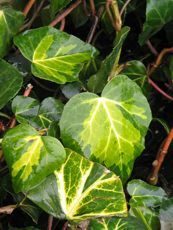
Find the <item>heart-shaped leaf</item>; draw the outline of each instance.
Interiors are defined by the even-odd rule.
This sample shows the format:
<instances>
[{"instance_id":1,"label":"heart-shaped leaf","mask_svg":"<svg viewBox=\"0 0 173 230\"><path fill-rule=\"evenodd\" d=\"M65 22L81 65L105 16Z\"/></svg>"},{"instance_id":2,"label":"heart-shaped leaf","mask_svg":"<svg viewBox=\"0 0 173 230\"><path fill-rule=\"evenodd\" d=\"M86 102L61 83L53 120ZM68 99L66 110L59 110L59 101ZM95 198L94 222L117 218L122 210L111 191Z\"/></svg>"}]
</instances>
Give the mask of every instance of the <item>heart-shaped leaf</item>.
<instances>
[{"instance_id":1,"label":"heart-shaped leaf","mask_svg":"<svg viewBox=\"0 0 173 230\"><path fill-rule=\"evenodd\" d=\"M21 74L12 66L3 60L0 59L0 109L4 107L8 102L11 99L16 95L21 88L22 87L23 79Z\"/></svg>"},{"instance_id":2,"label":"heart-shaped leaf","mask_svg":"<svg viewBox=\"0 0 173 230\"><path fill-rule=\"evenodd\" d=\"M39 183L46 177L51 174L54 170L61 166L65 159L66 154L64 149L60 142L56 139L52 137L46 136L40 136L38 132L35 129L28 125L18 125L18 126L8 131L4 137L2 144L4 156L9 168L11 172L13 185L15 192L27 191L28 190L35 186Z\"/></svg>"},{"instance_id":3,"label":"heart-shaped leaf","mask_svg":"<svg viewBox=\"0 0 173 230\"><path fill-rule=\"evenodd\" d=\"M18 32L24 21L24 16L21 12L17 11L13 10L15 9L5 7L5 8L0 9L0 35L1 33L0 40L0 57L3 57L7 52L11 44L11 41L14 35Z\"/></svg>"},{"instance_id":4,"label":"heart-shaped leaf","mask_svg":"<svg viewBox=\"0 0 173 230\"><path fill-rule=\"evenodd\" d=\"M15 37L14 42L19 49L25 57L32 62L32 73L37 77L47 80L55 82L59 84L63 84L69 82L78 81L78 76L83 66L83 63L87 62L93 57L96 52L95 48L88 44L73 36L61 31L51 27L44 27L35 29L25 32L20 35Z\"/></svg>"},{"instance_id":5,"label":"heart-shaped leaf","mask_svg":"<svg viewBox=\"0 0 173 230\"><path fill-rule=\"evenodd\" d=\"M71 98L65 106L60 122L61 136L65 145L82 153L87 157L98 161L105 164L109 169L112 165L115 171L123 180L127 179L131 172L135 158L139 156L144 147L144 137L151 119L151 112L147 100L143 95L140 88L134 82L123 75L119 75L109 82L103 90L101 97L99 97L95 94L91 93L82 93Z\"/></svg>"},{"instance_id":6,"label":"heart-shaped leaf","mask_svg":"<svg viewBox=\"0 0 173 230\"><path fill-rule=\"evenodd\" d=\"M67 157L65 162L60 169L55 171L53 176L52 174L44 180L40 185L36 187L27 194L28 198L30 199L44 210L55 217L60 218L76 221L84 220L84 219L97 217L108 216L119 216L126 215L127 210L125 198L121 181L117 176L98 163L94 163L73 151L67 149L66 153Z\"/></svg>"}]
</instances>

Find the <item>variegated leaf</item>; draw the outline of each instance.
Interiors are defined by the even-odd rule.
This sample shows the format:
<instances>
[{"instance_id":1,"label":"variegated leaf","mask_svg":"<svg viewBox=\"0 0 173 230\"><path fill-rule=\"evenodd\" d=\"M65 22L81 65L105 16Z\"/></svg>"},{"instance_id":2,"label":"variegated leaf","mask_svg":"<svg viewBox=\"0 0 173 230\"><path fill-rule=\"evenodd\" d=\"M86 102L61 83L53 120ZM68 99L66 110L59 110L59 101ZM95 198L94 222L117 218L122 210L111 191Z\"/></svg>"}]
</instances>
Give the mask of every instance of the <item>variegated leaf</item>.
<instances>
[{"instance_id":1,"label":"variegated leaf","mask_svg":"<svg viewBox=\"0 0 173 230\"><path fill-rule=\"evenodd\" d=\"M13 185L15 192L26 191L37 185L39 183L47 176L51 174L54 170L61 166L65 159L66 154L64 149L60 142L56 139L52 137L46 136L40 136L38 132L35 129L28 125L18 125L18 126L8 131L4 137L2 144L4 156L9 168L11 172Z\"/></svg>"},{"instance_id":2,"label":"variegated leaf","mask_svg":"<svg viewBox=\"0 0 173 230\"><path fill-rule=\"evenodd\" d=\"M60 169L55 171L53 176L52 174L47 178L41 184L30 191L27 195L29 199L30 199L44 210L55 217L76 221L84 220L89 218L107 216L121 216L126 215L127 210L125 198L121 181L117 176L98 163L94 163L73 151L67 149L66 153L67 157L65 162Z\"/></svg>"},{"instance_id":3,"label":"variegated leaf","mask_svg":"<svg viewBox=\"0 0 173 230\"><path fill-rule=\"evenodd\" d=\"M140 154L144 147L144 138L149 124L151 120L151 112L147 100L143 95L140 88L132 81L123 75L119 75L107 84L102 93L101 97L99 97L95 94L91 93L82 93L73 97L65 106L60 122L61 136L63 141L66 146L80 152L90 159L103 163L108 167L114 170L124 181L130 176L134 161Z\"/></svg>"},{"instance_id":4,"label":"variegated leaf","mask_svg":"<svg viewBox=\"0 0 173 230\"><path fill-rule=\"evenodd\" d=\"M15 37L14 42L15 44L20 50L25 57L32 62L32 73L37 77L47 80L55 82L59 84L63 84L67 82L78 81L78 76L83 66L83 63L88 62L92 58L96 51L95 48L88 44L73 36L61 31L51 27L43 27L41 28L35 29L25 32L20 35Z\"/></svg>"}]
</instances>

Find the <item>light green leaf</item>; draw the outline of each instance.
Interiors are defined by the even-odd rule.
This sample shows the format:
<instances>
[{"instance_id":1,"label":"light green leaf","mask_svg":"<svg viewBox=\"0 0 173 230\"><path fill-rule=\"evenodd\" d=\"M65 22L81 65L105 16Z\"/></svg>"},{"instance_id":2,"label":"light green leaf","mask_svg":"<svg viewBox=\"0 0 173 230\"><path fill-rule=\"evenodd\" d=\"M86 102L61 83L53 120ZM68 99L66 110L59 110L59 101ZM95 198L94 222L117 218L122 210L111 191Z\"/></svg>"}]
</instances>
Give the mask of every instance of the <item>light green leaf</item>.
<instances>
[{"instance_id":1,"label":"light green leaf","mask_svg":"<svg viewBox=\"0 0 173 230\"><path fill-rule=\"evenodd\" d=\"M89 79L88 84L88 89L92 92L96 93L100 93L103 89L107 82L109 77L113 77L114 76L117 69L121 52L122 46L127 36L130 29L128 28L130 27L123 27L121 31L117 33L116 39L115 41L115 45L112 52L110 53L102 63L100 68L98 72Z\"/></svg>"},{"instance_id":2,"label":"light green leaf","mask_svg":"<svg viewBox=\"0 0 173 230\"><path fill-rule=\"evenodd\" d=\"M63 105L61 101L53 98L49 97L43 100L41 104L40 104L38 100L34 99L35 98L20 96L18 96L13 100L12 105L12 110L15 115L16 118L19 123L27 123L38 129L42 129L49 128L49 127L52 123L53 122L58 122L62 113L63 109Z\"/></svg>"},{"instance_id":3,"label":"light green leaf","mask_svg":"<svg viewBox=\"0 0 173 230\"><path fill-rule=\"evenodd\" d=\"M36 187L27 194L28 198L30 199L44 210L50 214L58 218L71 220L75 221L79 221L84 220L90 218L106 216L121 216L126 215L127 210L125 198L121 181L117 176L98 163L94 163L81 156L81 155L67 149L67 157L65 162L60 169L55 171L54 174L46 178L40 185Z\"/></svg>"},{"instance_id":4,"label":"light green leaf","mask_svg":"<svg viewBox=\"0 0 173 230\"><path fill-rule=\"evenodd\" d=\"M13 185L15 192L26 191L37 185L39 183L47 176L51 174L54 170L61 166L65 159L66 154L64 149L60 142L56 139L52 137L46 136L40 136L38 132L35 129L28 125L20 125L8 131L4 137L2 142L2 146L5 159L11 172Z\"/></svg>"},{"instance_id":5,"label":"light green leaf","mask_svg":"<svg viewBox=\"0 0 173 230\"><path fill-rule=\"evenodd\" d=\"M172 222L173 214L173 198L172 198L165 200L162 204L159 212L160 212L159 218L160 216L161 229L169 230L173 229L173 220Z\"/></svg>"},{"instance_id":6,"label":"light green leaf","mask_svg":"<svg viewBox=\"0 0 173 230\"><path fill-rule=\"evenodd\" d=\"M68 5L72 0L51 0L50 6L51 16L54 17L56 13Z\"/></svg>"},{"instance_id":7,"label":"light green leaf","mask_svg":"<svg viewBox=\"0 0 173 230\"><path fill-rule=\"evenodd\" d=\"M136 217L128 216L130 217L118 218L120 217L105 218L99 219L95 219L91 220L89 225L88 230L146 230L145 226L141 223L139 219L135 218Z\"/></svg>"},{"instance_id":8,"label":"light green leaf","mask_svg":"<svg viewBox=\"0 0 173 230\"><path fill-rule=\"evenodd\" d=\"M127 188L129 195L133 197L130 200L130 205L134 207L139 206L151 207L155 207L159 206L166 197L166 193L165 192L162 188L147 184L146 182L139 180L133 180L129 182Z\"/></svg>"},{"instance_id":9,"label":"light green leaf","mask_svg":"<svg viewBox=\"0 0 173 230\"><path fill-rule=\"evenodd\" d=\"M11 44L11 41L14 35L18 32L24 21L24 17L22 13L11 8L5 8L7 7L0 9L0 47L0 57L2 57L6 55Z\"/></svg>"},{"instance_id":10,"label":"light green leaf","mask_svg":"<svg viewBox=\"0 0 173 230\"><path fill-rule=\"evenodd\" d=\"M143 26L143 31L140 35L139 37L139 41L140 45L143 45L146 41L160 30L162 29L164 25L172 20L173 20L173 16L172 12L173 6L173 1L171 0L147 0L146 16L146 20Z\"/></svg>"},{"instance_id":11,"label":"light green leaf","mask_svg":"<svg viewBox=\"0 0 173 230\"><path fill-rule=\"evenodd\" d=\"M143 95L140 88L134 82L123 75L118 75L107 84L100 97L92 93L82 93L71 98L65 106L62 116L60 120L61 137L65 145L66 146L84 154L87 157L93 160L103 163L108 167L114 170L125 181L129 176L133 167L133 163L137 156L139 156L144 147L144 138L149 124L151 120L151 112L147 100Z\"/></svg>"},{"instance_id":12,"label":"light green leaf","mask_svg":"<svg viewBox=\"0 0 173 230\"><path fill-rule=\"evenodd\" d=\"M20 35L15 37L14 42L15 44L20 50L25 57L32 62L32 73L37 77L47 80L52 81L59 84L63 84L69 82L78 81L78 76L83 66L83 63L87 62L93 57L96 52L95 48L88 44L73 36L66 33L51 27L44 27L36 29L30 30Z\"/></svg>"},{"instance_id":13,"label":"light green leaf","mask_svg":"<svg viewBox=\"0 0 173 230\"><path fill-rule=\"evenodd\" d=\"M21 74L12 66L3 60L0 59L0 109L4 107L8 102L11 99L16 95L21 88L22 87L23 79Z\"/></svg>"}]
</instances>

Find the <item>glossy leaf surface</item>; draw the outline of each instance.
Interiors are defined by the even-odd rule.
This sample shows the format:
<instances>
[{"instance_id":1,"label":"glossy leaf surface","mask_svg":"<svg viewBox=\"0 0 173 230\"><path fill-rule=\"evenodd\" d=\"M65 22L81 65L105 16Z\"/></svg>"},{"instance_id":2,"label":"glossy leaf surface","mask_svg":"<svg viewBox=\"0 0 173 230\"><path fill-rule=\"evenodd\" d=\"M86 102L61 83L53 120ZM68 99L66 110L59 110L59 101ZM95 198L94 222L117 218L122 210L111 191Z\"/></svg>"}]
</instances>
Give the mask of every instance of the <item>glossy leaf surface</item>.
<instances>
[{"instance_id":1,"label":"glossy leaf surface","mask_svg":"<svg viewBox=\"0 0 173 230\"><path fill-rule=\"evenodd\" d=\"M143 95L139 87L132 81L123 75L119 75L110 81L103 90L101 97L99 97L95 94L91 93L82 93L73 97L65 106L60 122L61 137L65 145L82 153L89 158L105 164L109 168L113 166L113 168L118 175L120 175L123 180L127 179L131 172L135 158L139 156L144 147L144 137L151 119L151 114L147 100Z\"/></svg>"},{"instance_id":2,"label":"glossy leaf surface","mask_svg":"<svg viewBox=\"0 0 173 230\"><path fill-rule=\"evenodd\" d=\"M164 25L172 20L173 20L173 16L172 12L173 6L173 1L171 0L147 0L146 16L146 20L143 26L143 32L140 34L139 39L139 43L142 45L152 36L156 33L161 29L162 29Z\"/></svg>"},{"instance_id":3,"label":"glossy leaf surface","mask_svg":"<svg viewBox=\"0 0 173 230\"><path fill-rule=\"evenodd\" d=\"M5 159L11 172L13 185L15 192L26 191L37 185L39 183L47 176L51 174L54 170L61 166L65 159L66 154L64 149L60 142L56 139L52 137L46 136L40 136L38 132L35 129L28 125L18 125L18 126L8 131L3 139L2 146Z\"/></svg>"},{"instance_id":4,"label":"glossy leaf surface","mask_svg":"<svg viewBox=\"0 0 173 230\"><path fill-rule=\"evenodd\" d=\"M114 76L118 67L118 64L121 52L122 46L127 36L129 31L129 27L124 27L121 31L117 33L116 39L115 41L115 45L112 52L110 53L102 63L100 68L96 74L92 76L91 77L88 82L88 89L93 92L95 93L99 93L102 91L108 80L108 78Z\"/></svg>"},{"instance_id":5,"label":"glossy leaf surface","mask_svg":"<svg viewBox=\"0 0 173 230\"><path fill-rule=\"evenodd\" d=\"M166 193L165 192L162 188L150 185L143 181L139 180L133 180L129 182L127 188L129 195L133 197L131 198L130 202L130 205L134 207L138 206L155 207L159 206L166 197Z\"/></svg>"},{"instance_id":6,"label":"glossy leaf surface","mask_svg":"<svg viewBox=\"0 0 173 230\"><path fill-rule=\"evenodd\" d=\"M34 29L26 32L20 35L15 37L14 42L15 44L20 50L25 57L32 62L32 73L37 77L47 80L52 81L59 84L63 84L69 82L78 81L78 76L83 66L83 64L91 59L96 51L95 48L88 44L73 36L61 31L51 27L41 27L43 28Z\"/></svg>"},{"instance_id":7,"label":"glossy leaf surface","mask_svg":"<svg viewBox=\"0 0 173 230\"><path fill-rule=\"evenodd\" d=\"M126 215L127 210L125 198L121 181L115 174L111 172L101 165L97 163L93 163L79 154L67 149L67 157L65 162L60 169L55 171L54 174L48 177L38 186L32 190L31 190L27 197L30 199L44 210L50 214L56 217L76 221L78 221L90 218L105 216L121 216Z\"/></svg>"},{"instance_id":8,"label":"glossy leaf surface","mask_svg":"<svg viewBox=\"0 0 173 230\"><path fill-rule=\"evenodd\" d=\"M22 13L18 11L13 10L15 9L5 7L5 8L0 9L0 47L0 57L2 57L7 54L7 52L11 44L11 41L14 35L18 32L24 21L24 17Z\"/></svg>"},{"instance_id":9,"label":"glossy leaf surface","mask_svg":"<svg viewBox=\"0 0 173 230\"><path fill-rule=\"evenodd\" d=\"M0 109L4 107L10 99L12 99L18 92L21 89L23 81L22 75L12 66L3 60L0 59Z\"/></svg>"}]
</instances>

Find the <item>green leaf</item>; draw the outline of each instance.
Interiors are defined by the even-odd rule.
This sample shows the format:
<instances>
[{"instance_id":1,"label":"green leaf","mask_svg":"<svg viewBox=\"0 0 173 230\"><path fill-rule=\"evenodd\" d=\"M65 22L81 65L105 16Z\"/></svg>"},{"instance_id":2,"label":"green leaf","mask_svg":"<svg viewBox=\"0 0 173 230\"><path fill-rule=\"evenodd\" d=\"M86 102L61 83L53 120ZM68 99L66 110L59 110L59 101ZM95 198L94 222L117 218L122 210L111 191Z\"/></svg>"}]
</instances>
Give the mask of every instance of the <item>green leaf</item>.
<instances>
[{"instance_id":1,"label":"green leaf","mask_svg":"<svg viewBox=\"0 0 173 230\"><path fill-rule=\"evenodd\" d=\"M51 174L54 170L61 166L65 159L66 154L64 149L60 142L56 139L52 137L46 136L40 136L38 132L35 129L28 125L18 125L18 126L8 131L4 137L2 142L2 146L5 159L11 172L13 185L15 192L26 191L37 185L39 183L47 176Z\"/></svg>"},{"instance_id":2,"label":"green leaf","mask_svg":"<svg viewBox=\"0 0 173 230\"><path fill-rule=\"evenodd\" d=\"M133 197L130 200L130 205L135 207L138 206L155 207L159 206L166 197L166 195L165 191L161 188L151 185L150 185L143 181L139 180L133 180L129 182L127 188L129 195Z\"/></svg>"},{"instance_id":3,"label":"green leaf","mask_svg":"<svg viewBox=\"0 0 173 230\"><path fill-rule=\"evenodd\" d=\"M127 210L125 198L121 181L117 176L98 163L94 163L78 154L68 149L66 150L67 157L65 162L60 169L55 171L53 176L52 174L44 180L40 185L36 187L27 194L28 198L30 199L44 210L50 214L58 218L63 219L61 218L75 221L79 221L84 220L90 218L106 216L121 216L126 215Z\"/></svg>"},{"instance_id":4,"label":"green leaf","mask_svg":"<svg viewBox=\"0 0 173 230\"><path fill-rule=\"evenodd\" d=\"M16 95L21 88L22 87L23 79L21 74L12 66L3 60L0 59L0 109L4 107L8 102L10 100Z\"/></svg>"},{"instance_id":5,"label":"green leaf","mask_svg":"<svg viewBox=\"0 0 173 230\"><path fill-rule=\"evenodd\" d=\"M51 16L54 17L56 13L68 5L72 0L51 0L50 6Z\"/></svg>"},{"instance_id":6,"label":"green leaf","mask_svg":"<svg viewBox=\"0 0 173 230\"><path fill-rule=\"evenodd\" d=\"M160 30L162 29L164 25L172 20L173 20L173 16L172 12L173 6L173 1L171 0L147 0L146 16L146 20L143 26L143 30L139 37L139 41L140 45L143 45L146 41Z\"/></svg>"},{"instance_id":7,"label":"green leaf","mask_svg":"<svg viewBox=\"0 0 173 230\"><path fill-rule=\"evenodd\" d=\"M134 207L130 209L130 215L131 215L135 217L141 221L144 225L146 230L159 230L160 228L160 224L158 216L155 212L148 208L144 207Z\"/></svg>"},{"instance_id":8,"label":"green leaf","mask_svg":"<svg viewBox=\"0 0 173 230\"><path fill-rule=\"evenodd\" d=\"M53 121L54 122L58 122L62 113L63 109L63 105L61 101L53 98L49 97L43 100L41 104L40 104L38 100L34 99L35 98L20 96L18 96L13 100L12 105L12 110L18 122L26 124L27 123L38 129L42 129L49 128Z\"/></svg>"},{"instance_id":9,"label":"green leaf","mask_svg":"<svg viewBox=\"0 0 173 230\"><path fill-rule=\"evenodd\" d=\"M107 82L108 78L114 76L118 65L121 52L122 46L127 36L130 29L128 28L130 27L123 27L121 31L117 33L116 39L115 41L115 45L112 52L110 53L102 63L100 68L98 72L89 79L88 84L88 89L92 92L96 93L100 93L103 89Z\"/></svg>"},{"instance_id":10,"label":"green leaf","mask_svg":"<svg viewBox=\"0 0 173 230\"><path fill-rule=\"evenodd\" d=\"M32 73L37 77L47 80L52 81L59 84L63 84L69 82L78 81L78 76L83 66L83 63L87 62L93 57L96 52L95 48L88 44L73 36L61 31L51 27L43 27L36 29L30 30L14 38L14 43L20 50L24 56L26 58L32 62Z\"/></svg>"},{"instance_id":11,"label":"green leaf","mask_svg":"<svg viewBox=\"0 0 173 230\"><path fill-rule=\"evenodd\" d=\"M134 217L130 216L129 217L119 218L118 217L106 218L91 220L89 225L88 230L116 230L114 229L121 230L146 230L145 226L139 221L140 220Z\"/></svg>"},{"instance_id":12,"label":"green leaf","mask_svg":"<svg viewBox=\"0 0 173 230\"><path fill-rule=\"evenodd\" d=\"M140 88L132 81L123 75L118 75L107 84L100 97L92 93L82 93L71 98L65 106L62 116L60 120L61 137L65 145L66 146L84 154L87 157L91 159L105 164L109 168L113 169L124 181L128 178L132 169L134 160L139 156L144 147L144 138L149 124L151 120L151 112L147 100L143 95Z\"/></svg>"},{"instance_id":13,"label":"green leaf","mask_svg":"<svg viewBox=\"0 0 173 230\"><path fill-rule=\"evenodd\" d=\"M169 230L173 229L173 220L172 222L173 214L173 198L171 198L169 199L164 201L161 206L160 211L160 217L161 229L166 229L168 230L171 229Z\"/></svg>"},{"instance_id":14,"label":"green leaf","mask_svg":"<svg viewBox=\"0 0 173 230\"><path fill-rule=\"evenodd\" d=\"M14 35L18 32L24 21L24 17L22 13L11 8L4 8L0 9L0 35L1 33L0 40L0 57L2 57L6 55L11 44L11 41Z\"/></svg>"}]
</instances>

